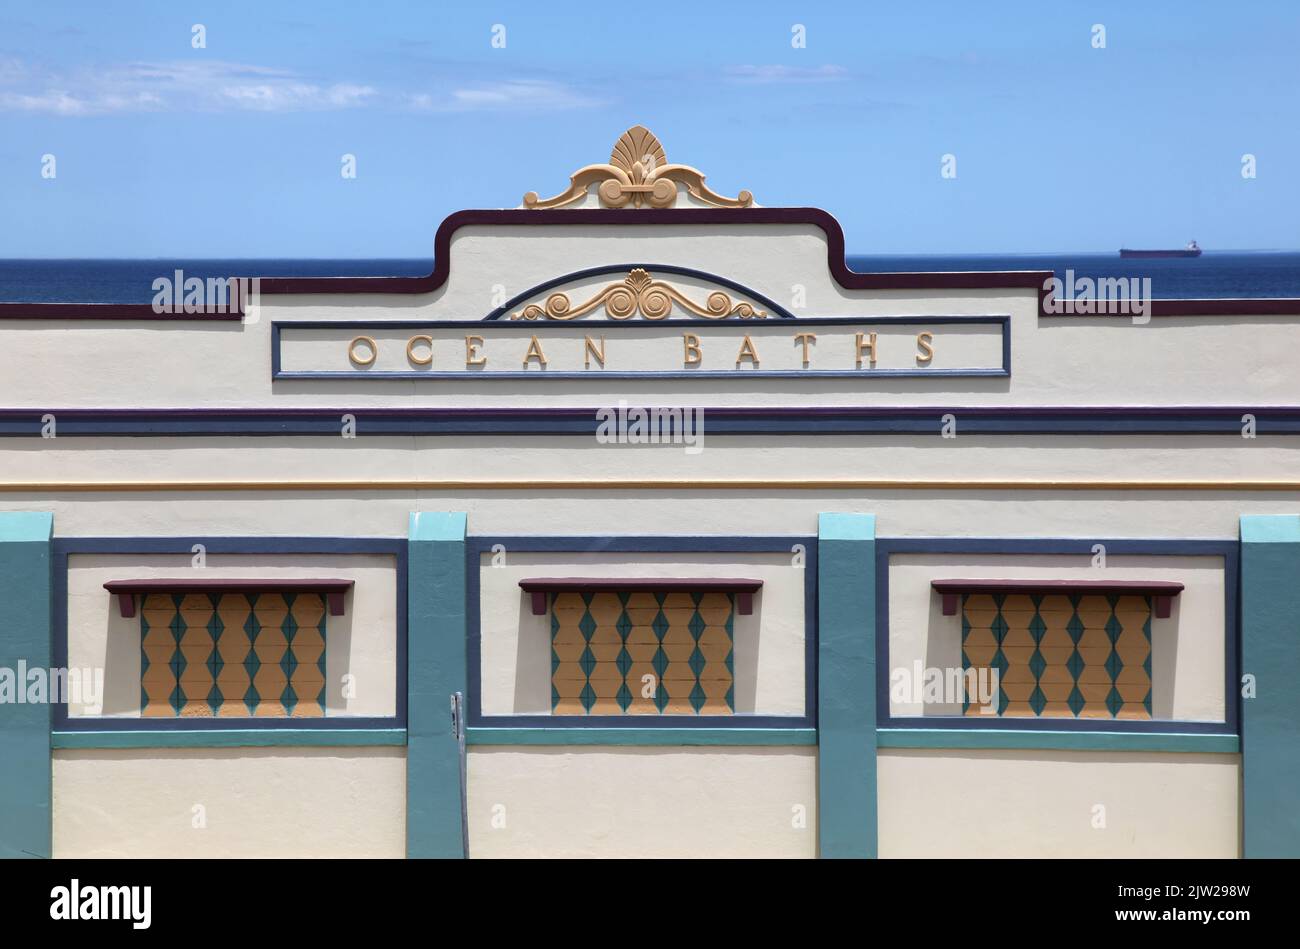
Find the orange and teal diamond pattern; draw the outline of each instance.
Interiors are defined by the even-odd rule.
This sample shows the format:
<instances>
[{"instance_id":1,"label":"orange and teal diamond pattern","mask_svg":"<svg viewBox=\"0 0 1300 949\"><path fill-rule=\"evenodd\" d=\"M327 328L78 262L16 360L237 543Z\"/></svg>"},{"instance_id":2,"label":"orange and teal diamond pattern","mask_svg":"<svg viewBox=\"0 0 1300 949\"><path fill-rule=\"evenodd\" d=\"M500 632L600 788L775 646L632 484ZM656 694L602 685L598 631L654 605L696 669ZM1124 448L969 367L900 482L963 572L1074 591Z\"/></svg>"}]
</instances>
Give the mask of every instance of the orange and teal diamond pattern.
<instances>
[{"instance_id":1,"label":"orange and teal diamond pattern","mask_svg":"<svg viewBox=\"0 0 1300 949\"><path fill-rule=\"evenodd\" d=\"M141 611L141 717L209 717L238 718L321 717L325 715L325 601L321 594L157 593L144 595Z\"/></svg>"},{"instance_id":2,"label":"orange and teal diamond pattern","mask_svg":"<svg viewBox=\"0 0 1300 949\"><path fill-rule=\"evenodd\" d=\"M1147 596L1103 594L965 594L962 601L962 653L964 670L999 670L998 715L1013 717L1054 717L1090 719L1152 719L1151 676L1151 598ZM965 676L964 714L982 715L978 697L970 694L970 677Z\"/></svg>"},{"instance_id":3,"label":"orange and teal diamond pattern","mask_svg":"<svg viewBox=\"0 0 1300 949\"><path fill-rule=\"evenodd\" d=\"M552 607L552 713L559 715L728 715L734 713L734 596L721 592L600 592L561 592L554 595Z\"/></svg>"}]
</instances>

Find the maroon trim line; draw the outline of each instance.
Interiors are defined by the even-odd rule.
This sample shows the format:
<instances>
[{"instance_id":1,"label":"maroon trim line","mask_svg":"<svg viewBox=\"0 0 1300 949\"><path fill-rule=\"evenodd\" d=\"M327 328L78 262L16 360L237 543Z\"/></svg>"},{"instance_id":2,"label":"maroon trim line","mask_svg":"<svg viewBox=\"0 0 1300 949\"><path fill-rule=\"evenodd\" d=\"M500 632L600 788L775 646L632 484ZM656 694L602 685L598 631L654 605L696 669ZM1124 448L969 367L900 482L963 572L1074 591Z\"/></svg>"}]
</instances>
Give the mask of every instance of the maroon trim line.
<instances>
[{"instance_id":1,"label":"maroon trim line","mask_svg":"<svg viewBox=\"0 0 1300 949\"><path fill-rule=\"evenodd\" d=\"M344 579L258 579L224 578L188 579L172 578L143 578L127 580L110 580L103 584L104 589L118 597L121 617L130 618L136 615L135 595L155 592L218 592L225 593L270 591L283 592L313 592L325 594L330 615L339 616L344 614L345 594L353 588L355 581Z\"/></svg>"},{"instance_id":2,"label":"maroon trim line","mask_svg":"<svg viewBox=\"0 0 1300 949\"><path fill-rule=\"evenodd\" d=\"M1084 591L1102 593L1144 594L1154 596L1155 618L1169 618L1171 611L1171 598L1184 591L1184 584L1172 581L1122 581L1003 579L943 579L932 581L931 587L942 596L943 615L950 616L957 613L958 598L961 594L1007 592L1025 593L1066 591L1071 592Z\"/></svg>"},{"instance_id":3,"label":"maroon trim line","mask_svg":"<svg viewBox=\"0 0 1300 949\"><path fill-rule=\"evenodd\" d=\"M243 316L242 311L227 309L208 314L156 312L150 304L49 303L0 302L0 320L92 320L181 322L194 323L221 322L239 322Z\"/></svg>"},{"instance_id":4,"label":"maroon trim line","mask_svg":"<svg viewBox=\"0 0 1300 949\"><path fill-rule=\"evenodd\" d=\"M443 220L435 233L433 271L422 277L261 277L259 287L262 294L334 294L357 293L402 294L430 293L444 286L449 274L451 240L456 231L466 226L627 225L807 224L821 229L827 238L827 267L841 288L855 290L1036 288L1040 318L1129 317L1116 307L1109 312L1073 315L1046 313L1043 306L1051 271L1000 271L861 273L848 269L843 229L831 214L819 208L787 208L687 209L472 209L455 212ZM0 319L88 319L211 322L240 320L241 312L210 314L159 314L144 304L0 303ZM1300 315L1300 298L1228 298L1150 301L1151 316L1227 316Z\"/></svg>"},{"instance_id":5,"label":"maroon trim line","mask_svg":"<svg viewBox=\"0 0 1300 949\"><path fill-rule=\"evenodd\" d=\"M1300 298L1187 298L1183 299L1154 299L1149 301L1148 315L1155 317L1191 316L1196 317L1300 315ZM1060 301L1063 312L1045 312L1044 305L1046 291L1039 287L1039 317L1069 320L1085 320L1089 317L1107 319L1133 319L1134 313L1122 310L1122 304L1108 304L1109 308L1102 312L1069 312L1071 301Z\"/></svg>"},{"instance_id":6,"label":"maroon trim line","mask_svg":"<svg viewBox=\"0 0 1300 949\"><path fill-rule=\"evenodd\" d=\"M737 596L737 612L741 615L752 615L753 594L762 588L763 580L741 578L571 578L529 578L519 581L520 588L531 595L531 610L534 615L546 615L547 594L551 592L567 592L590 593L606 590L659 592L702 591L736 592Z\"/></svg>"},{"instance_id":7,"label":"maroon trim line","mask_svg":"<svg viewBox=\"0 0 1300 949\"><path fill-rule=\"evenodd\" d=\"M0 408L0 418L32 418L47 414L73 418L127 417L132 418L275 417L334 418L346 414L373 417L430 418L484 418L521 416L589 418L600 406L512 407L441 407L385 406L339 407L267 406L207 407L158 407ZM703 411L741 416L866 416L929 417L950 412L998 415L1053 415L1085 417L1137 413L1156 415L1209 415L1231 417L1260 412L1300 414L1300 404L1151 405L1147 404L1085 405L960 405L943 403L932 405L764 406L760 405L702 406Z\"/></svg>"},{"instance_id":8,"label":"maroon trim line","mask_svg":"<svg viewBox=\"0 0 1300 949\"><path fill-rule=\"evenodd\" d=\"M693 209L627 209L463 210L449 215L440 225L435 235L433 272L424 277L261 278L260 289L263 294L366 293L427 293L439 289L448 278L451 238L458 229L469 226L624 225L810 224L824 231L828 244L828 265L833 277L845 289L1040 287L1052 273L1035 271L861 274L846 266L844 234L836 218L819 208L773 208Z\"/></svg>"},{"instance_id":9,"label":"maroon trim line","mask_svg":"<svg viewBox=\"0 0 1300 949\"><path fill-rule=\"evenodd\" d=\"M855 290L1032 288L1037 290L1039 317L1072 315L1047 313L1043 306L1047 291L1044 285L1054 274L1050 271L998 271L858 273L847 267L845 237L836 217L817 207L787 208L692 209L553 209L463 210L446 217L435 234L434 271L422 277L262 278L260 288L266 294L365 293L415 294L438 290L448 278L451 238L460 227L479 225L500 225L785 224L810 224L822 230L827 239L827 264L833 278L842 288ZM1149 301L1152 316L1221 316L1300 315L1300 298L1227 298L1219 299L1165 299ZM1130 317L1116 306L1110 312L1082 314L1078 316Z\"/></svg>"}]
</instances>

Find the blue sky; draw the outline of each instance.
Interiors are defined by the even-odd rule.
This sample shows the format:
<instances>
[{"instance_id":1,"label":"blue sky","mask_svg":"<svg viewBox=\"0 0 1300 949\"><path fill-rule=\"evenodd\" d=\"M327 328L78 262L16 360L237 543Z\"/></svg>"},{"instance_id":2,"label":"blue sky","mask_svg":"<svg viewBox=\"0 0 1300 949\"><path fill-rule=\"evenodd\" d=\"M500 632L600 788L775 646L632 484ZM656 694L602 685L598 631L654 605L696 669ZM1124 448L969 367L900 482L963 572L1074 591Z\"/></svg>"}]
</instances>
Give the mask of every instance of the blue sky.
<instances>
[{"instance_id":1,"label":"blue sky","mask_svg":"<svg viewBox=\"0 0 1300 949\"><path fill-rule=\"evenodd\" d=\"M640 122L659 134L670 161L695 165L724 194L748 187L764 205L815 205L840 218L851 254L1110 251L1120 246L1177 246L1194 237L1207 249L1300 248L1300 2L885 2L688 3L298 2L0 2L0 257L164 256L335 257L429 256L437 222L459 208L514 206L526 190L556 194L578 166L603 160L622 129ZM357 156L357 178L339 174L344 153ZM1242 155L1256 155L1257 178L1242 179ZM939 175L944 154L956 155L956 179ZM806 48L791 47L793 24L806 26ZM192 25L206 27L206 49L192 48ZM1093 24L1105 25L1106 49L1093 48ZM493 25L505 26L505 48L492 48ZM40 175L46 154L55 156L56 178Z\"/></svg>"}]
</instances>

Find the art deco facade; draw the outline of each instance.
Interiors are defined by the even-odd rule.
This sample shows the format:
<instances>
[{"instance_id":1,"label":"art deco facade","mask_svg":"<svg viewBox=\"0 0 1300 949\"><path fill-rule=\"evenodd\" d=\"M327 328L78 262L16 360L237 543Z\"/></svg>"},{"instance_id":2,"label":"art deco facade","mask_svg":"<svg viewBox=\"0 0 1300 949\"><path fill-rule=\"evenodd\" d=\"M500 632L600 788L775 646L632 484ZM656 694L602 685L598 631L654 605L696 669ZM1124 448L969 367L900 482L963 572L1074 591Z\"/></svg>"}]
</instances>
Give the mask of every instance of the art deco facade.
<instances>
[{"instance_id":1,"label":"art deco facade","mask_svg":"<svg viewBox=\"0 0 1300 949\"><path fill-rule=\"evenodd\" d=\"M856 274L845 267L843 234L829 213L718 193L638 127L552 198L530 193L517 210L463 211L441 223L429 277L262 279L231 312L157 313L150 306L2 305L0 318L0 667L102 671L102 690L59 705L5 701L0 849L11 855L542 856L1298 856L1300 525L1299 301L1155 301L1146 315L1053 312L1042 273Z\"/></svg>"}]
</instances>

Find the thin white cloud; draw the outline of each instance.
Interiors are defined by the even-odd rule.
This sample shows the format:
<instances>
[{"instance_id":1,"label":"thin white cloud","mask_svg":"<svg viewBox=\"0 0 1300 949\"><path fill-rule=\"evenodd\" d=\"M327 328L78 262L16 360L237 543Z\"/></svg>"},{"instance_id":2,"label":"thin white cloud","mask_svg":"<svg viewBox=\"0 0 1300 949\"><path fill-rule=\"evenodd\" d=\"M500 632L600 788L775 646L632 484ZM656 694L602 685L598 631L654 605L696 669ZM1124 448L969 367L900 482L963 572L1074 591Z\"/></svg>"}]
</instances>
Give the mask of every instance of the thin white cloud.
<instances>
[{"instance_id":1,"label":"thin white cloud","mask_svg":"<svg viewBox=\"0 0 1300 949\"><path fill-rule=\"evenodd\" d=\"M419 111L550 110L585 108L602 103L563 83L546 80L512 79L465 85L447 84L444 89L423 91L384 90L359 81L319 82L286 69L220 61L138 62L64 73L36 70L17 60L0 58L0 111L38 112L64 116L80 116L135 112L214 111L300 112L349 109L370 106Z\"/></svg>"},{"instance_id":2,"label":"thin white cloud","mask_svg":"<svg viewBox=\"0 0 1300 949\"><path fill-rule=\"evenodd\" d=\"M286 70L220 61L131 63L61 74L29 69L13 61L0 64L0 109L77 116L150 111L219 111L223 110L294 111L347 108L363 103L377 92L369 86L347 83L324 84L307 81Z\"/></svg>"},{"instance_id":3,"label":"thin white cloud","mask_svg":"<svg viewBox=\"0 0 1300 949\"><path fill-rule=\"evenodd\" d=\"M831 64L815 67L797 67L780 64L767 64L765 65L741 65L726 68L726 75L731 81L758 84L827 82L843 80L849 78L849 71L844 67Z\"/></svg>"},{"instance_id":4,"label":"thin white cloud","mask_svg":"<svg viewBox=\"0 0 1300 949\"><path fill-rule=\"evenodd\" d=\"M0 91L0 110L10 111L41 112L69 116L89 114L87 104L65 91L52 90L36 94L28 94L5 91Z\"/></svg>"},{"instance_id":5,"label":"thin white cloud","mask_svg":"<svg viewBox=\"0 0 1300 949\"><path fill-rule=\"evenodd\" d=\"M353 108L363 105L378 94L374 87L343 83L324 86L294 82L258 82L221 86L215 93L217 100L236 108L263 111L300 111Z\"/></svg>"},{"instance_id":6,"label":"thin white cloud","mask_svg":"<svg viewBox=\"0 0 1300 949\"><path fill-rule=\"evenodd\" d=\"M449 90L446 95L421 94L412 98L412 107L429 111L454 111L526 109L551 111L588 108L604 104L601 100L582 94L566 84L547 80L518 79L483 83Z\"/></svg>"}]
</instances>

